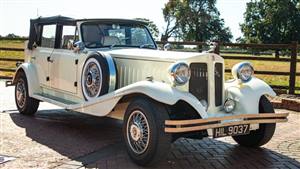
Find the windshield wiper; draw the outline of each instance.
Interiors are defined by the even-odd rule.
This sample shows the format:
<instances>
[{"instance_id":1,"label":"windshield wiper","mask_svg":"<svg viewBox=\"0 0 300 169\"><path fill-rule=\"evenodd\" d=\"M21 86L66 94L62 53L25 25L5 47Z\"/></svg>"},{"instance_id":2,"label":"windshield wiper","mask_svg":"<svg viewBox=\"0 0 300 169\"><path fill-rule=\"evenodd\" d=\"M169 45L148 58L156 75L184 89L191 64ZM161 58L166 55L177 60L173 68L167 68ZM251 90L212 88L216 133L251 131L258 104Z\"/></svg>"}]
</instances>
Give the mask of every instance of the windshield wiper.
<instances>
[{"instance_id":1,"label":"windshield wiper","mask_svg":"<svg viewBox=\"0 0 300 169\"><path fill-rule=\"evenodd\" d=\"M139 48L143 48L154 49L156 47L152 44L142 44L144 45L140 45Z\"/></svg>"}]
</instances>

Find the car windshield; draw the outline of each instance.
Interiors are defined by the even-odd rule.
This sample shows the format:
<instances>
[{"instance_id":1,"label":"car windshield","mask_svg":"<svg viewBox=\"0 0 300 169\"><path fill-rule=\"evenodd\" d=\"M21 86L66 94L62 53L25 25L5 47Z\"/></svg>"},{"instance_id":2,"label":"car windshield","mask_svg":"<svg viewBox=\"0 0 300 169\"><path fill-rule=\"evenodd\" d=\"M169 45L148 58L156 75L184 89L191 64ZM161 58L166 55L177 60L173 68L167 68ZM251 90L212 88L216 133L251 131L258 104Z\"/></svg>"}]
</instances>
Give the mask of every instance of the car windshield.
<instances>
[{"instance_id":1,"label":"car windshield","mask_svg":"<svg viewBox=\"0 0 300 169\"><path fill-rule=\"evenodd\" d=\"M134 24L122 24L108 23L110 24L104 23L84 23L81 27L82 35L82 39L86 47L88 48L117 47L131 47L146 48L155 49L156 47L155 43L152 38L149 32L145 26Z\"/></svg>"}]
</instances>

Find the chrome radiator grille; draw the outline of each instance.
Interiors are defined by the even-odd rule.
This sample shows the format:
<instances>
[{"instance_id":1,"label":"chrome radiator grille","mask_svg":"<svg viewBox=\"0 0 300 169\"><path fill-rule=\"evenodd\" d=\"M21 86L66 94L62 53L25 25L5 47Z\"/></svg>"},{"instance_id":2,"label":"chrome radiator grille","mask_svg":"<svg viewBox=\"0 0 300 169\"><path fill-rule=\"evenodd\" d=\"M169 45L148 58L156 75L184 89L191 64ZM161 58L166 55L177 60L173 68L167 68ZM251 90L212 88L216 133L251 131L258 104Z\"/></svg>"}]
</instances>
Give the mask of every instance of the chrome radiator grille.
<instances>
[{"instance_id":1,"label":"chrome radiator grille","mask_svg":"<svg viewBox=\"0 0 300 169\"><path fill-rule=\"evenodd\" d=\"M198 100L204 100L208 102L208 77L207 64L205 63L191 63L190 65L191 75L189 83L189 92L195 96Z\"/></svg>"},{"instance_id":2,"label":"chrome radiator grille","mask_svg":"<svg viewBox=\"0 0 300 169\"><path fill-rule=\"evenodd\" d=\"M215 80L215 106L221 106L223 101L223 64L221 63L216 63L215 66L215 70L214 74Z\"/></svg>"}]
</instances>

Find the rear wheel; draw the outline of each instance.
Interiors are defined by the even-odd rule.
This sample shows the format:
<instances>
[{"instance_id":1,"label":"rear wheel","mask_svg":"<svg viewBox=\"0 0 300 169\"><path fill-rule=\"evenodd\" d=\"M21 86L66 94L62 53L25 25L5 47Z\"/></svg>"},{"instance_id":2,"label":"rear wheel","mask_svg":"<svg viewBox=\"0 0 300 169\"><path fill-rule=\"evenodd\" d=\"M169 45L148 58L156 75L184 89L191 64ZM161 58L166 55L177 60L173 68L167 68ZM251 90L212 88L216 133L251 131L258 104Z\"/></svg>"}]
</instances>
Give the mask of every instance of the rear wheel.
<instances>
[{"instance_id":1,"label":"rear wheel","mask_svg":"<svg viewBox=\"0 0 300 169\"><path fill-rule=\"evenodd\" d=\"M20 72L17 77L17 80L15 88L15 100L18 111L22 114L27 115L31 115L35 114L39 106L39 100L29 97L28 87L26 75L22 72Z\"/></svg>"},{"instance_id":2,"label":"rear wheel","mask_svg":"<svg viewBox=\"0 0 300 169\"><path fill-rule=\"evenodd\" d=\"M258 147L263 145L269 142L274 134L276 126L276 123L271 123L273 124L261 124L259 125L259 129L251 131L250 134L247 135L233 136L233 139L239 144L243 146L252 147ZM275 112L271 103L265 96L263 96L260 98L259 107L259 112L262 113L275 113Z\"/></svg>"},{"instance_id":3,"label":"rear wheel","mask_svg":"<svg viewBox=\"0 0 300 169\"><path fill-rule=\"evenodd\" d=\"M146 98L138 98L131 102L126 111L124 120L123 129L123 133L128 153L130 157L133 161L139 165L146 166L154 165L160 160L164 158L170 149L170 145L172 140L171 135L164 133L164 124L165 120L169 119L168 113L166 107L163 105Z\"/></svg>"}]
</instances>

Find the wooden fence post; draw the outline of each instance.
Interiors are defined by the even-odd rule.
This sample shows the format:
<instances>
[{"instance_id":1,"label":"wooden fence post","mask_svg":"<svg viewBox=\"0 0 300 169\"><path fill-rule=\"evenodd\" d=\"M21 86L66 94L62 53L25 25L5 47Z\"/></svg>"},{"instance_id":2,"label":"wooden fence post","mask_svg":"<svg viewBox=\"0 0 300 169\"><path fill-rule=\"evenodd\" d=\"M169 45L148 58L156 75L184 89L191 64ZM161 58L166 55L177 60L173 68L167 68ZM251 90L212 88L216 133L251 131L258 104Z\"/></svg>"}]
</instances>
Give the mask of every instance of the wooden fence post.
<instances>
[{"instance_id":1,"label":"wooden fence post","mask_svg":"<svg viewBox=\"0 0 300 169\"><path fill-rule=\"evenodd\" d=\"M291 44L291 48L290 46L291 52L290 68L289 85L289 94L295 94L295 89L296 73L297 57L297 52L298 42L294 41Z\"/></svg>"}]
</instances>

